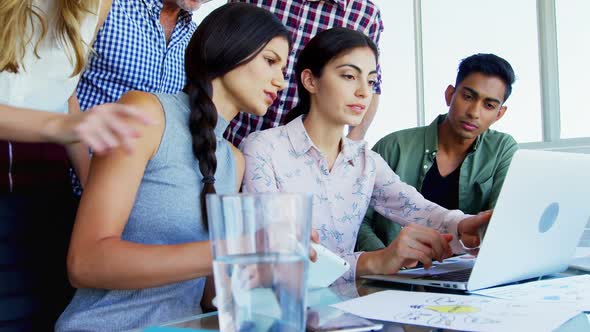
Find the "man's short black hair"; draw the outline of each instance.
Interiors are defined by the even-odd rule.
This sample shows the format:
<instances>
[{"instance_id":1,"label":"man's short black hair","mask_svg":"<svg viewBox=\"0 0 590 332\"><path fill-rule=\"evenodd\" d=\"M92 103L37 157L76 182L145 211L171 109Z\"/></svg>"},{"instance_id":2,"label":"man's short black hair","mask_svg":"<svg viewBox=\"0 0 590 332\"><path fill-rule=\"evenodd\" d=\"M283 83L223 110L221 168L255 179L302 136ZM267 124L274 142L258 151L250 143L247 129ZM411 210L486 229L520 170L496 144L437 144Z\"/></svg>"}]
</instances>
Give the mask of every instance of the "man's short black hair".
<instances>
[{"instance_id":1,"label":"man's short black hair","mask_svg":"<svg viewBox=\"0 0 590 332\"><path fill-rule=\"evenodd\" d=\"M489 76L497 77L503 81L505 85L504 101L506 101L510 95L512 90L512 85L515 80L515 74L510 64L505 59L493 54L489 54L477 53L462 60L459 66L458 72L455 84L455 88L468 76L473 73L480 73Z\"/></svg>"}]
</instances>

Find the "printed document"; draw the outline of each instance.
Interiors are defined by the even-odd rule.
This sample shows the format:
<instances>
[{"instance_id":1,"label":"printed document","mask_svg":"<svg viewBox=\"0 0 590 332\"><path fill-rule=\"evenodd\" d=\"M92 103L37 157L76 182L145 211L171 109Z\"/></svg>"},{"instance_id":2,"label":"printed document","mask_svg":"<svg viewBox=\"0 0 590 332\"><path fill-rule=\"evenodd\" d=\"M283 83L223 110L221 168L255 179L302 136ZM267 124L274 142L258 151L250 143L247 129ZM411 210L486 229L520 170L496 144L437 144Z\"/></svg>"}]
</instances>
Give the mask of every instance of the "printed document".
<instances>
[{"instance_id":1,"label":"printed document","mask_svg":"<svg viewBox=\"0 0 590 332\"><path fill-rule=\"evenodd\" d=\"M366 296L339 303L331 306L366 318L399 323L471 331L553 331L580 312L573 307L544 303L513 301L477 296L457 295L434 293L389 290L379 292Z\"/></svg>"}]
</instances>

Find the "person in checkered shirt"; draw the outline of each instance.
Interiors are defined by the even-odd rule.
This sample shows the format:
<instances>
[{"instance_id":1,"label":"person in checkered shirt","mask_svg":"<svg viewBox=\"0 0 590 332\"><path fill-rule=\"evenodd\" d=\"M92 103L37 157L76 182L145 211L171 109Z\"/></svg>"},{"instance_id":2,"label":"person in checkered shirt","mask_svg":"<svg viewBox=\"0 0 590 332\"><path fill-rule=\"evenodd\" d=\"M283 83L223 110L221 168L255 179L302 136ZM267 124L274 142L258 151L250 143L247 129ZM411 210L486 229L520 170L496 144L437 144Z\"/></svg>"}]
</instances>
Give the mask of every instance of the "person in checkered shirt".
<instances>
[{"instance_id":1,"label":"person in checkered shirt","mask_svg":"<svg viewBox=\"0 0 590 332\"><path fill-rule=\"evenodd\" d=\"M196 23L192 21L192 11L198 9L201 3L207 1L195 0L102 0L113 2L106 19L102 23L92 46L95 53L91 58L87 68L83 73L77 88L77 93L81 108L85 110L99 104L117 101L126 91L135 90L156 93L177 93L185 86L184 53L189 40L196 28Z\"/></svg>"},{"instance_id":2,"label":"person in checkered shirt","mask_svg":"<svg viewBox=\"0 0 590 332\"><path fill-rule=\"evenodd\" d=\"M186 47L196 27L196 23L192 21L192 12L198 9L201 4L210 0L101 0L105 2L112 2L109 13L103 21L99 22L99 29L92 47L94 54L90 59L86 70L82 74L76 90L81 110L85 111L97 105L115 102L127 91L134 90L156 93L176 93L185 87L184 56ZM82 192L82 188L75 173L70 172L73 191L79 197Z\"/></svg>"},{"instance_id":3,"label":"person in checkered shirt","mask_svg":"<svg viewBox=\"0 0 590 332\"><path fill-rule=\"evenodd\" d=\"M258 117L244 113L239 113L232 121L224 136L236 146L240 146L242 140L252 132L275 127L285 124L286 114L298 103L296 79L293 75L295 62L300 52L310 39L320 32L333 27L344 27L360 31L368 36L378 45L383 26L380 12L376 5L370 0L230 0L227 2L241 2L250 3L268 10L276 15L290 31L293 42L293 48L289 55L285 78L288 82L287 88L280 92L277 98L264 117ZM361 124L350 128L348 137L357 140L363 139L368 128L374 117L378 106L380 90L381 74L379 69L375 96Z\"/></svg>"}]
</instances>

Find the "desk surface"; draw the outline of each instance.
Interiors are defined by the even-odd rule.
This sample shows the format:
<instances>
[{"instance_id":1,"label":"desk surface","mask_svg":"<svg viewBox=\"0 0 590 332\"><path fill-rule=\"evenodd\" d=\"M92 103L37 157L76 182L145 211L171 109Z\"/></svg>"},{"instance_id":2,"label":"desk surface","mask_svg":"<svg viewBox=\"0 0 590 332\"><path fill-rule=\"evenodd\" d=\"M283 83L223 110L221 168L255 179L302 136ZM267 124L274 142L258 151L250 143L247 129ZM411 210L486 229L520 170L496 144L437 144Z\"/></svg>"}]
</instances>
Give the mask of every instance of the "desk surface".
<instances>
[{"instance_id":1,"label":"desk surface","mask_svg":"<svg viewBox=\"0 0 590 332\"><path fill-rule=\"evenodd\" d=\"M381 291L393 289L411 291L419 291L440 292L458 294L466 294L462 291L419 286L413 286L393 283L364 280L360 279L353 283L336 285L329 288L313 290L308 293L308 303L310 307L325 306ZM203 329L218 330L218 326L217 311L212 313L202 314L163 324L162 326L190 328L195 329ZM385 325L383 331L392 332L414 332L443 331L432 327L415 326L388 322L379 322ZM574 326L566 331L584 331L584 328L588 326L586 322L573 322ZM576 275L583 273L576 271L569 270L554 276L560 277Z\"/></svg>"}]
</instances>

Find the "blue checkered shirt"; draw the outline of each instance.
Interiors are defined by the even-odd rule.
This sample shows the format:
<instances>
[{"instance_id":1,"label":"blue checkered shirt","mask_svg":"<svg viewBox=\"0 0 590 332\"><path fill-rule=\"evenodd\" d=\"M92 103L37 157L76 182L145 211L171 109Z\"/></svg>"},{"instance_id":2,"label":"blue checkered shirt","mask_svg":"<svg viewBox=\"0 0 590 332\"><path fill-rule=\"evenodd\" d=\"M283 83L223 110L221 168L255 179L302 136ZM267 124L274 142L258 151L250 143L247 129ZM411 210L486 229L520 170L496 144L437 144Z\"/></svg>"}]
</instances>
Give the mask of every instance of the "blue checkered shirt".
<instances>
[{"instance_id":1,"label":"blue checkered shirt","mask_svg":"<svg viewBox=\"0 0 590 332\"><path fill-rule=\"evenodd\" d=\"M197 25L192 20L192 13L181 10L176 26L167 45L164 31L159 21L160 13L163 6L162 0L113 0L112 7L93 44L94 55L90 59L88 67L83 73L77 88L77 93L82 111L99 104L117 101L122 94L130 90L137 90L157 93L177 93L185 86L184 59L185 49Z\"/></svg>"},{"instance_id":2,"label":"blue checkered shirt","mask_svg":"<svg viewBox=\"0 0 590 332\"><path fill-rule=\"evenodd\" d=\"M196 28L196 23L192 21L192 13L181 10L176 26L167 45L164 31L159 21L160 14L163 4L163 0L113 0L109 13L98 33L92 46L94 53L91 57L87 68L82 74L77 87L77 95L83 111L100 104L117 101L126 91L135 90L157 93L177 93L184 87L186 79L184 68L184 60L185 50L192 35ZM82 191L79 181L71 170L72 185L74 193L79 196Z\"/></svg>"}]
</instances>

